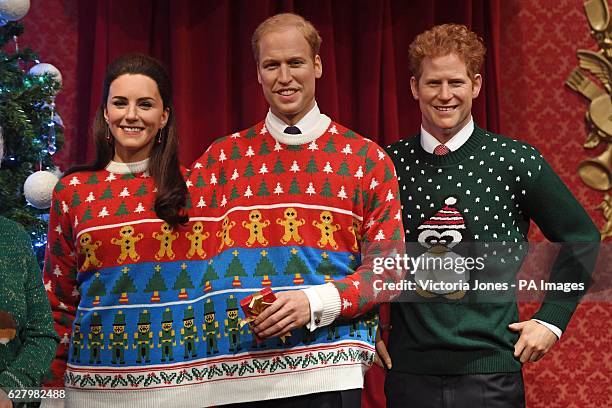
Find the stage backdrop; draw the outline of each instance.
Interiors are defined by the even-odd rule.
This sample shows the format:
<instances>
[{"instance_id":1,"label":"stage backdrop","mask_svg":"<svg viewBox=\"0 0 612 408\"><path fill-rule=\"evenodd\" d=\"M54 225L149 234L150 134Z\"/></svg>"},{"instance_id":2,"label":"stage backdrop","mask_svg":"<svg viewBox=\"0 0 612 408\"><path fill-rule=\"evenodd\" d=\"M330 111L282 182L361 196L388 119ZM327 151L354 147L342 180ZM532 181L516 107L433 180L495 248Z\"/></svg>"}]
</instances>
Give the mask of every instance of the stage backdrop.
<instances>
[{"instance_id":1,"label":"stage backdrop","mask_svg":"<svg viewBox=\"0 0 612 408\"><path fill-rule=\"evenodd\" d=\"M532 143L540 150L600 226L603 222L601 212L594 211L602 196L586 188L575 174L578 163L587 156L581 146L586 133L582 122L586 104L562 85L576 63L575 48L592 48L581 0L500 1L412 0L257 1L117 0L31 0L31 10L24 20L25 30L20 45L38 49L41 61L55 64L64 74L64 88L56 101L66 127L66 145L56 161L63 168L92 159L91 120L100 102L102 78L106 64L122 53L137 51L151 54L166 63L174 82L176 111L181 138L181 158L187 166L216 138L259 122L267 110L257 79L249 38L256 25L271 14L290 10L301 14L315 23L322 35L323 78L317 82L317 100L324 113L383 145L418 132L420 118L418 107L410 95L407 49L414 36L434 24L454 22L467 24L484 38L488 51L483 73L485 86L474 106L474 118L483 127ZM581 304L562 339L542 361L524 367L528 407L612 407L612 361L612 306L605 304ZM364 401L368 407L384 406L381 369L370 369ZM528 318L538 305L520 305L523 318ZM543 239L536 228L530 238Z\"/></svg>"}]
</instances>

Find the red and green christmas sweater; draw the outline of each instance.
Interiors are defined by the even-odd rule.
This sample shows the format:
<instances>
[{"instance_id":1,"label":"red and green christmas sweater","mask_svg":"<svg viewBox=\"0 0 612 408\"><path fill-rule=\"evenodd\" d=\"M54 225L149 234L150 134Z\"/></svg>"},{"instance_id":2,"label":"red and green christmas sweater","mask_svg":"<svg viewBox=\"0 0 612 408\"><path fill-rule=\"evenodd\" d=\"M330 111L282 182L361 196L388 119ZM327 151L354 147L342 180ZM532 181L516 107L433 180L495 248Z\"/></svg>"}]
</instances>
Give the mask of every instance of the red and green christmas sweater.
<instances>
[{"instance_id":1,"label":"red and green christmas sweater","mask_svg":"<svg viewBox=\"0 0 612 408\"><path fill-rule=\"evenodd\" d=\"M373 273L371 262L375 252L380 256L403 247L403 232L397 182L393 165L385 151L373 142L333 121L318 134L277 135L262 122L248 129L217 140L192 166L189 183L193 206L190 215L195 222L201 222L206 239L203 243L207 251L205 288L208 304L221 316L235 316L238 321L246 318L241 310L234 310L237 301L268 286L275 292L294 289L316 288L324 307L317 330L295 329L286 340L270 339L260 344L246 328L229 334L226 344L218 343L219 351L215 358L219 367L237 364L238 371L215 378L221 381L210 382L210 392L216 399L205 401L217 404L235 403L362 387L364 372L372 362L377 321L373 308L390 294L374 290L373 281L377 279L396 279L396 275L380 277Z\"/></svg>"}]
</instances>

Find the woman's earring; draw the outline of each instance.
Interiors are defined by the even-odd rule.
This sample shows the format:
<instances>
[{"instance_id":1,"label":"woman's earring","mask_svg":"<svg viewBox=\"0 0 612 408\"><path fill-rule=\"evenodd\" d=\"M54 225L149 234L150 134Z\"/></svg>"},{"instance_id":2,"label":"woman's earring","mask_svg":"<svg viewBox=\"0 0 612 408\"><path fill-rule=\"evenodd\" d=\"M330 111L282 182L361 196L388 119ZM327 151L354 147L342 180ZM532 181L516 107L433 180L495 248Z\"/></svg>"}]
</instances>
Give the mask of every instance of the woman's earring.
<instances>
[{"instance_id":1,"label":"woman's earring","mask_svg":"<svg viewBox=\"0 0 612 408\"><path fill-rule=\"evenodd\" d=\"M109 144L110 143L111 143L110 129L109 128L108 123L105 130L105 138Z\"/></svg>"},{"instance_id":2,"label":"woman's earring","mask_svg":"<svg viewBox=\"0 0 612 408\"><path fill-rule=\"evenodd\" d=\"M162 140L162 129L164 128L160 128L158 131L157 138L157 143L160 144Z\"/></svg>"}]
</instances>

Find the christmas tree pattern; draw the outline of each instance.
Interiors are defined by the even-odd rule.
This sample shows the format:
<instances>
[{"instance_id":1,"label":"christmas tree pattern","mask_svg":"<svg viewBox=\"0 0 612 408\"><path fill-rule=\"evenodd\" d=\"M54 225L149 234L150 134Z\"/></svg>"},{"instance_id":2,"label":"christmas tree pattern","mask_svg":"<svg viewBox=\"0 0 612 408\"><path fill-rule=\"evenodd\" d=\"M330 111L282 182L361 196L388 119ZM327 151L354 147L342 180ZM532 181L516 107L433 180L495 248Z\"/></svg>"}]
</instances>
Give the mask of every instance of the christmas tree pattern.
<instances>
[{"instance_id":1,"label":"christmas tree pattern","mask_svg":"<svg viewBox=\"0 0 612 408\"><path fill-rule=\"evenodd\" d=\"M125 202L121 202L121 203L114 215L117 216L119 216L129 214Z\"/></svg>"},{"instance_id":2,"label":"christmas tree pattern","mask_svg":"<svg viewBox=\"0 0 612 408\"><path fill-rule=\"evenodd\" d=\"M325 252L321 253L322 260L319 264L316 269L316 274L324 275L325 279L324 278L325 283L332 282L335 280L331 276L338 273L333 263L329 259L329 255Z\"/></svg>"},{"instance_id":3,"label":"christmas tree pattern","mask_svg":"<svg viewBox=\"0 0 612 408\"><path fill-rule=\"evenodd\" d=\"M272 174L281 174L285 173L285 170L281 160L280 156L279 156L273 168Z\"/></svg>"},{"instance_id":4,"label":"christmas tree pattern","mask_svg":"<svg viewBox=\"0 0 612 408\"><path fill-rule=\"evenodd\" d=\"M97 270L95 273L95 278L89 287L86 296L94 298L92 302L93 306L99 305L101 297L106 295L106 289L104 284L100 278L100 274Z\"/></svg>"},{"instance_id":5,"label":"christmas tree pattern","mask_svg":"<svg viewBox=\"0 0 612 408\"><path fill-rule=\"evenodd\" d=\"M244 267L238 257L239 252L235 249L232 253L234 257L232 259L225 274L225 277L233 277L232 286L235 287L241 287L242 285L241 281L240 281L239 277L247 277L248 275L245 270Z\"/></svg>"},{"instance_id":6,"label":"christmas tree pattern","mask_svg":"<svg viewBox=\"0 0 612 408\"><path fill-rule=\"evenodd\" d=\"M328 197L332 197L333 195L331 191L331 186L329 181L330 180L326 178L321 191L320 194L321 196Z\"/></svg>"},{"instance_id":7,"label":"christmas tree pattern","mask_svg":"<svg viewBox=\"0 0 612 408\"><path fill-rule=\"evenodd\" d=\"M99 184L99 180L96 173L93 173L88 179L85 183L86 184L90 185L94 185Z\"/></svg>"},{"instance_id":8,"label":"christmas tree pattern","mask_svg":"<svg viewBox=\"0 0 612 408\"><path fill-rule=\"evenodd\" d=\"M330 137L326 145L323 149L324 152L329 153L336 153L337 151L335 145L334 138Z\"/></svg>"},{"instance_id":9,"label":"christmas tree pattern","mask_svg":"<svg viewBox=\"0 0 612 408\"><path fill-rule=\"evenodd\" d=\"M257 195L261 197L268 196L270 195L270 191L269 193L267 185L265 181L266 180L262 180L261 185L260 183L259 189L257 193Z\"/></svg>"},{"instance_id":10,"label":"christmas tree pattern","mask_svg":"<svg viewBox=\"0 0 612 408\"><path fill-rule=\"evenodd\" d=\"M159 292L163 292L167 290L167 287L165 281L161 272L161 266L157 264L154 268L154 273L151 278L150 278L144 291L146 293L152 293L150 300L152 302L159 302L160 300Z\"/></svg>"},{"instance_id":11,"label":"christmas tree pattern","mask_svg":"<svg viewBox=\"0 0 612 408\"><path fill-rule=\"evenodd\" d=\"M204 287L204 292L208 292L212 290L213 288L211 282L219 278L218 274L217 274L213 265L213 261L212 259L208 261L208 265L205 273L203 276L202 281L200 285Z\"/></svg>"},{"instance_id":12,"label":"christmas tree pattern","mask_svg":"<svg viewBox=\"0 0 612 408\"><path fill-rule=\"evenodd\" d=\"M319 170L318 169L314 156L311 156L311 157L308 163L305 171L308 173L318 173Z\"/></svg>"},{"instance_id":13,"label":"christmas tree pattern","mask_svg":"<svg viewBox=\"0 0 612 408\"><path fill-rule=\"evenodd\" d=\"M231 154L230 157L231 160L237 160L241 158L242 158L238 146L236 142L233 143Z\"/></svg>"},{"instance_id":14,"label":"christmas tree pattern","mask_svg":"<svg viewBox=\"0 0 612 408\"><path fill-rule=\"evenodd\" d=\"M133 293L137 292L137 289L132 278L130 277L129 273L130 269L128 267L124 267L121 271L122 272L119 278L116 282L112 290L113 294L120 294L119 303L124 304L129 302L128 293Z\"/></svg>"},{"instance_id":15,"label":"christmas tree pattern","mask_svg":"<svg viewBox=\"0 0 612 408\"><path fill-rule=\"evenodd\" d=\"M292 248L290 252L291 254L284 273L287 275L294 275L293 283L296 285L300 285L304 283L303 275L311 273L309 269L303 260L298 254L299 253L296 248Z\"/></svg>"},{"instance_id":16,"label":"christmas tree pattern","mask_svg":"<svg viewBox=\"0 0 612 408\"><path fill-rule=\"evenodd\" d=\"M336 174L343 176L350 176L350 173L347 161L346 162L346 158L341 164L339 169Z\"/></svg>"},{"instance_id":17,"label":"christmas tree pattern","mask_svg":"<svg viewBox=\"0 0 612 408\"><path fill-rule=\"evenodd\" d=\"M267 257L268 253L265 249L260 252L261 257L255 269L254 276L259 276L263 277L261 284L263 286L271 286L272 282L270 281L269 276L273 276L277 275L276 269L272 263Z\"/></svg>"},{"instance_id":18,"label":"christmas tree pattern","mask_svg":"<svg viewBox=\"0 0 612 408\"><path fill-rule=\"evenodd\" d=\"M185 289L195 289L192 282L187 272L187 266L184 262L181 265L181 271L177 277L173 287L174 290L179 290L178 299L188 299L188 294Z\"/></svg>"},{"instance_id":19,"label":"christmas tree pattern","mask_svg":"<svg viewBox=\"0 0 612 408\"><path fill-rule=\"evenodd\" d=\"M299 185L296 178L294 177L290 185L289 194L293 195L297 195L301 194L299 187Z\"/></svg>"},{"instance_id":20,"label":"christmas tree pattern","mask_svg":"<svg viewBox=\"0 0 612 408\"><path fill-rule=\"evenodd\" d=\"M250 160L247 164L247 165L243 174L243 176L249 178L255 175L253 168L252 162Z\"/></svg>"},{"instance_id":21,"label":"christmas tree pattern","mask_svg":"<svg viewBox=\"0 0 612 408\"><path fill-rule=\"evenodd\" d=\"M112 190L110 185L109 184L105 190L104 190L102 194L99 198L101 200L112 199L113 197Z\"/></svg>"}]
</instances>

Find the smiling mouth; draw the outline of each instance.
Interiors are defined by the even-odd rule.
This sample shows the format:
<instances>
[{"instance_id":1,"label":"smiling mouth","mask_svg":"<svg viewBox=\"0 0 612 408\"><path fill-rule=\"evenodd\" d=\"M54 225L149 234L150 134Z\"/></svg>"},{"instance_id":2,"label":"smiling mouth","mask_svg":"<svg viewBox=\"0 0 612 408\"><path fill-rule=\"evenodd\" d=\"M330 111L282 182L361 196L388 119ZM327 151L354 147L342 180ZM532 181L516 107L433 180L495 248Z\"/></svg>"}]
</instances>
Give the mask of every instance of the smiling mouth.
<instances>
[{"instance_id":1,"label":"smiling mouth","mask_svg":"<svg viewBox=\"0 0 612 408\"><path fill-rule=\"evenodd\" d=\"M136 133L141 131L145 129L144 128L138 127L132 127L122 126L121 129L126 132L132 133Z\"/></svg>"},{"instance_id":2,"label":"smiling mouth","mask_svg":"<svg viewBox=\"0 0 612 408\"><path fill-rule=\"evenodd\" d=\"M457 105L453 105L451 106L434 106L435 109L442 112L446 112L451 111L457 108L459 106Z\"/></svg>"},{"instance_id":3,"label":"smiling mouth","mask_svg":"<svg viewBox=\"0 0 612 408\"><path fill-rule=\"evenodd\" d=\"M290 89L282 89L276 92L280 95L283 96L290 96L298 92L298 90L293 88L288 88Z\"/></svg>"}]
</instances>

